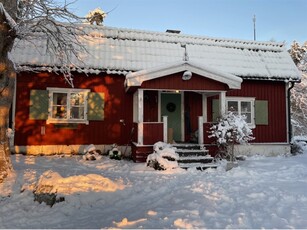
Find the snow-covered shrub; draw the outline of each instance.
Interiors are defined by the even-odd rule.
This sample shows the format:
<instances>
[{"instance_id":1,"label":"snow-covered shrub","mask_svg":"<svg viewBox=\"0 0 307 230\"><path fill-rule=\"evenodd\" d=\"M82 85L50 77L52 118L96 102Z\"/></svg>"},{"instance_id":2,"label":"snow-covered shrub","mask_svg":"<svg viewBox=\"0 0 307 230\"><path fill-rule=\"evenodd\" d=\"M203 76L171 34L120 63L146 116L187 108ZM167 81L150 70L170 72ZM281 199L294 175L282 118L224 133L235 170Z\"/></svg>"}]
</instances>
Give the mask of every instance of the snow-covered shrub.
<instances>
[{"instance_id":1,"label":"snow-covered shrub","mask_svg":"<svg viewBox=\"0 0 307 230\"><path fill-rule=\"evenodd\" d=\"M156 142L153 147L154 151L152 154L148 155L146 162L147 162L147 166L150 167L154 168L156 170L164 170L176 168L178 167L178 163L177 160L179 159L179 155L175 152L175 148L170 145L163 142Z\"/></svg>"},{"instance_id":2,"label":"snow-covered shrub","mask_svg":"<svg viewBox=\"0 0 307 230\"><path fill-rule=\"evenodd\" d=\"M292 138L291 145L291 153L294 155L301 154L305 151L307 151L307 137L305 136L295 136Z\"/></svg>"},{"instance_id":3,"label":"snow-covered shrub","mask_svg":"<svg viewBox=\"0 0 307 230\"><path fill-rule=\"evenodd\" d=\"M86 160L98 160L102 158L100 151L96 149L96 147L92 144L91 144L85 148L84 151L83 159Z\"/></svg>"},{"instance_id":4,"label":"snow-covered shrub","mask_svg":"<svg viewBox=\"0 0 307 230\"><path fill-rule=\"evenodd\" d=\"M234 144L246 144L250 141L254 139L252 131L249 127L246 121L246 117L241 115L236 114L230 111L229 111L219 119L217 124L212 125L209 137L215 137L219 149L226 151L230 161L235 161L234 150Z\"/></svg>"},{"instance_id":5,"label":"snow-covered shrub","mask_svg":"<svg viewBox=\"0 0 307 230\"><path fill-rule=\"evenodd\" d=\"M109 150L108 154L110 158L110 159L121 160L122 156L121 152L118 148L117 144L113 144L111 150Z\"/></svg>"}]
</instances>

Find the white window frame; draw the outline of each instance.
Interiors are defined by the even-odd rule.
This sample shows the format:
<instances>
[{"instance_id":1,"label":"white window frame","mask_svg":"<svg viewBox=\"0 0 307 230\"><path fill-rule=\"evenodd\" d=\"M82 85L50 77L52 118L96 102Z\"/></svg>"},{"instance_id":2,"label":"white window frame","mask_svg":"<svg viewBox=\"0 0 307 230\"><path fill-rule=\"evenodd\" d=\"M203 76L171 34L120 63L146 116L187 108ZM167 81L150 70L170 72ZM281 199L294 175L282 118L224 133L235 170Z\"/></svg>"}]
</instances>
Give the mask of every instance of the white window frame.
<instances>
[{"instance_id":1,"label":"white window frame","mask_svg":"<svg viewBox=\"0 0 307 230\"><path fill-rule=\"evenodd\" d=\"M255 98L251 97L226 97L226 110L229 111L228 107L228 103L229 101L233 101L238 102L238 113L240 116L242 112L241 109L241 102L250 102L251 104L251 123L247 123L250 128L254 128L256 127L255 120Z\"/></svg>"},{"instance_id":2,"label":"white window frame","mask_svg":"<svg viewBox=\"0 0 307 230\"><path fill-rule=\"evenodd\" d=\"M48 115L47 124L52 123L74 123L89 124L88 117L87 119L88 107L88 94L90 91L89 89L85 89L67 88L54 88L48 87L47 89L49 93L49 100ZM52 118L53 98L53 94L55 93L63 93L67 94L67 118L65 119ZM85 96L84 105L84 118L82 119L71 119L70 116L71 107L70 100L70 95L73 93L81 93L79 92L83 92Z\"/></svg>"}]
</instances>

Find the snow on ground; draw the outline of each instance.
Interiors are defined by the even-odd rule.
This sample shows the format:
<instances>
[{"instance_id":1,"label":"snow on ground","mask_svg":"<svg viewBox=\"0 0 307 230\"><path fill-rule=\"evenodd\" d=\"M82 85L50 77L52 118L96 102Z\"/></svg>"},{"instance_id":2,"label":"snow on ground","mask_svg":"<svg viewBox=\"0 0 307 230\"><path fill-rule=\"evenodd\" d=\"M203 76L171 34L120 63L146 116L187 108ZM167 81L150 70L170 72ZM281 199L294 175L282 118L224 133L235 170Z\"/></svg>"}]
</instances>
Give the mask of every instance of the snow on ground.
<instances>
[{"instance_id":1,"label":"snow on ground","mask_svg":"<svg viewBox=\"0 0 307 230\"><path fill-rule=\"evenodd\" d=\"M145 163L135 163L123 160L119 161L104 157L97 161L84 161L81 156L66 157L54 156L48 157L13 155L12 159L15 169L17 180L12 189L10 197L0 196L0 228L172 228L307 228L307 153L300 155L288 157L283 156L275 157L249 157L246 161L240 162L238 167L226 172L223 167L204 171L174 169L165 171L158 171L145 167ZM43 203L34 202L34 197L31 190L40 179L54 184L58 190L65 198L64 202L56 203L52 208ZM0 194L5 192L10 188L5 185L0 188Z\"/></svg>"}]
</instances>

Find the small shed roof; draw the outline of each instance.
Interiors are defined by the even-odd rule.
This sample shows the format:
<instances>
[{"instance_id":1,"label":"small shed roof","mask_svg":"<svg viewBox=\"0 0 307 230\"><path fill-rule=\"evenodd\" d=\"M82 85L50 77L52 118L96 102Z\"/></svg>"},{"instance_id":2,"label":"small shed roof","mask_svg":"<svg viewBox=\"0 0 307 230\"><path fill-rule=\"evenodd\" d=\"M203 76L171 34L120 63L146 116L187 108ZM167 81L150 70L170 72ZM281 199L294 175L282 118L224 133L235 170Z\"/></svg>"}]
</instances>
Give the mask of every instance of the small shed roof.
<instances>
[{"instance_id":1,"label":"small shed roof","mask_svg":"<svg viewBox=\"0 0 307 230\"><path fill-rule=\"evenodd\" d=\"M186 50L190 62L199 63L204 66L209 66L221 72L245 78L260 79L285 80L292 80L296 81L300 79L300 74L287 51L283 43L251 41L230 39L214 38L181 34L161 32L156 32L108 27L84 24L76 25L86 33L78 35L80 39L88 52L81 55L80 60L72 57L72 61L81 68L81 72L98 74L101 72L120 74L127 74L133 72L150 69L165 65L182 61ZM35 68L39 70L58 71L61 65L56 57L46 53L46 41L42 39L36 39L35 35L31 41L17 40L14 50L12 52L12 59L16 62L18 70L26 70Z\"/></svg>"}]
</instances>

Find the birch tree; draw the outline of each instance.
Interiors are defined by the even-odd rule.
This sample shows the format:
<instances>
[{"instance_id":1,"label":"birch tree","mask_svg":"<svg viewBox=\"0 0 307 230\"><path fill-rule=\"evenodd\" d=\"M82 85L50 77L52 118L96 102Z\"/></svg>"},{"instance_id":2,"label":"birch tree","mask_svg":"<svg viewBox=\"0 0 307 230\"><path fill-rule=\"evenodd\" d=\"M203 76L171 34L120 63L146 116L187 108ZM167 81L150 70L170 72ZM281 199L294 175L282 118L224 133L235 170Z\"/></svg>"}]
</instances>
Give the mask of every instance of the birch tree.
<instances>
[{"instance_id":1,"label":"birch tree","mask_svg":"<svg viewBox=\"0 0 307 230\"><path fill-rule=\"evenodd\" d=\"M59 4L53 0L1 0L0 5L0 184L13 170L10 158L10 152L8 140L6 133L8 126L9 113L12 102L14 89L14 84L16 76L16 71L14 63L10 60L10 53L17 39L27 39L31 42L31 37L33 33L39 31L43 35L42 39L46 39L47 43L47 48L49 52L53 52L61 61L62 65L62 72L67 81L72 84L72 78L68 67L74 63L70 63L70 58L72 54L78 57L78 52L82 51L82 46L75 34L76 27L73 24L77 22L81 22L82 19L78 17L69 10L70 3ZM76 51L75 47L79 47Z\"/></svg>"},{"instance_id":2,"label":"birch tree","mask_svg":"<svg viewBox=\"0 0 307 230\"><path fill-rule=\"evenodd\" d=\"M292 124L294 128L294 135L307 135L307 95L307 42L301 45L294 41L289 52L294 62L297 66L300 71L301 71L302 75L301 83L295 85L295 86L291 91L291 100L292 120Z\"/></svg>"}]
</instances>

